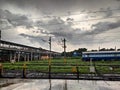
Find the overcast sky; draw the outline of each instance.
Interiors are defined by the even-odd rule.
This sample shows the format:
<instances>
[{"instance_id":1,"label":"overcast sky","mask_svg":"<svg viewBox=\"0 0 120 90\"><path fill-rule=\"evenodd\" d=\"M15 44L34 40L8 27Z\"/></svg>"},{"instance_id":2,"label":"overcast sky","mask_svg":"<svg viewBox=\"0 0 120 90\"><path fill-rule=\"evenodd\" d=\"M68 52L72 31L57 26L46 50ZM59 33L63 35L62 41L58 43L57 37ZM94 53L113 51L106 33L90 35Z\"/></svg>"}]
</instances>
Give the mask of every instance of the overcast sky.
<instances>
[{"instance_id":1,"label":"overcast sky","mask_svg":"<svg viewBox=\"0 0 120 90\"><path fill-rule=\"evenodd\" d=\"M0 28L2 32L2 39L4 40L22 44L37 47L41 47L49 50L49 46L48 42L50 35L52 38L52 50L60 52L63 51L62 44L63 44L61 40L64 38L67 40L67 51L69 51L80 48L88 48L89 50L94 49L98 49L99 45L102 48L114 48L115 46L120 49L120 0L0 0Z\"/></svg>"}]
</instances>

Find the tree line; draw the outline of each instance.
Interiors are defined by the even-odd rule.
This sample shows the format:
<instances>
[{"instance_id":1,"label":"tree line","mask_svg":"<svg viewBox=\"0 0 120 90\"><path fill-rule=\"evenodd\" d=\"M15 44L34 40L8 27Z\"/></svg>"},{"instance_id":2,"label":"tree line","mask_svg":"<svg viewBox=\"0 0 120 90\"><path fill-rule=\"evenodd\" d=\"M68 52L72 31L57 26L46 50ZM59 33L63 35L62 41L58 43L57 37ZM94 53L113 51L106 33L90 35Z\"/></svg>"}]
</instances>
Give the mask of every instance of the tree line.
<instances>
[{"instance_id":1,"label":"tree line","mask_svg":"<svg viewBox=\"0 0 120 90\"><path fill-rule=\"evenodd\" d=\"M66 57L73 57L78 56L82 56L82 52L84 52L88 51L88 49L86 48L79 48L79 49L68 52L66 52ZM115 48L105 49L107 48L102 48L98 50L90 50L91 51L116 51L116 49ZM62 52L61 55L64 56L64 52ZM120 49L117 49L117 51L120 51Z\"/></svg>"}]
</instances>

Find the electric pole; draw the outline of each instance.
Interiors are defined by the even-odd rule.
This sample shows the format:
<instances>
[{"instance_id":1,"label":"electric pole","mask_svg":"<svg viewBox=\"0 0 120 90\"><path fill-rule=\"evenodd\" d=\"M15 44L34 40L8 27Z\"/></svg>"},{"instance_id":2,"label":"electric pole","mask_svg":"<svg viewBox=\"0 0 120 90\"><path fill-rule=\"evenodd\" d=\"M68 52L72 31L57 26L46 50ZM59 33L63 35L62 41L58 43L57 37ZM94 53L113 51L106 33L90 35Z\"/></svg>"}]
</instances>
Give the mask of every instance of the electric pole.
<instances>
[{"instance_id":1,"label":"electric pole","mask_svg":"<svg viewBox=\"0 0 120 90\"><path fill-rule=\"evenodd\" d=\"M50 57L50 61L51 59L51 37L49 37L49 45Z\"/></svg>"},{"instance_id":2,"label":"electric pole","mask_svg":"<svg viewBox=\"0 0 120 90\"><path fill-rule=\"evenodd\" d=\"M66 41L65 37L63 41L64 45L63 47L64 49L64 63L66 63Z\"/></svg>"},{"instance_id":3,"label":"electric pole","mask_svg":"<svg viewBox=\"0 0 120 90\"><path fill-rule=\"evenodd\" d=\"M98 48L99 52L100 50L100 45Z\"/></svg>"},{"instance_id":4,"label":"electric pole","mask_svg":"<svg viewBox=\"0 0 120 90\"><path fill-rule=\"evenodd\" d=\"M2 37L1 33L1 29L0 32L0 47L1 45L1 35Z\"/></svg>"},{"instance_id":5,"label":"electric pole","mask_svg":"<svg viewBox=\"0 0 120 90\"><path fill-rule=\"evenodd\" d=\"M49 62L49 80L51 77L51 37L49 37L49 50L50 54L49 54L50 56L49 59L50 57Z\"/></svg>"},{"instance_id":6,"label":"electric pole","mask_svg":"<svg viewBox=\"0 0 120 90\"><path fill-rule=\"evenodd\" d=\"M0 41L1 39L1 29L0 31Z\"/></svg>"}]
</instances>

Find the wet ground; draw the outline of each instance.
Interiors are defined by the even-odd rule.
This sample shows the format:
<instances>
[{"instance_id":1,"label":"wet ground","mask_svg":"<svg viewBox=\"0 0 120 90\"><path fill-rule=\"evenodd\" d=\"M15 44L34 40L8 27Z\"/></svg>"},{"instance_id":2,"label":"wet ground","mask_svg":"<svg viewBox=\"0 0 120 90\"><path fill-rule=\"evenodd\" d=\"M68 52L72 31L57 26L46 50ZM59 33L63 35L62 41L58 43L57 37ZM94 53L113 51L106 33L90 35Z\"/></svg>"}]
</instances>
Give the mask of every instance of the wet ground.
<instances>
[{"instance_id":1,"label":"wet ground","mask_svg":"<svg viewBox=\"0 0 120 90\"><path fill-rule=\"evenodd\" d=\"M31 71L27 70L24 78L31 79L47 79L51 78L52 79L74 79L79 80L77 79L82 80L105 80L116 81L120 81L120 74L114 74L116 73L110 74L88 74L74 73L52 73L54 72L50 73L50 77L49 78L49 73L47 72L34 71L34 70ZM2 73L2 78L23 78L23 74L22 70L4 70L3 75Z\"/></svg>"},{"instance_id":2,"label":"wet ground","mask_svg":"<svg viewBox=\"0 0 120 90\"><path fill-rule=\"evenodd\" d=\"M58 80L54 79L50 80L44 79L34 79L36 80L32 79L27 80L17 79L7 79L7 81L11 81L12 83L12 80L15 81L15 84L12 84L4 87L0 87L0 90L120 90L120 81L95 81L81 80L77 81L79 80ZM5 78L4 80L0 79L2 80L0 81L4 81L5 84Z\"/></svg>"}]
</instances>

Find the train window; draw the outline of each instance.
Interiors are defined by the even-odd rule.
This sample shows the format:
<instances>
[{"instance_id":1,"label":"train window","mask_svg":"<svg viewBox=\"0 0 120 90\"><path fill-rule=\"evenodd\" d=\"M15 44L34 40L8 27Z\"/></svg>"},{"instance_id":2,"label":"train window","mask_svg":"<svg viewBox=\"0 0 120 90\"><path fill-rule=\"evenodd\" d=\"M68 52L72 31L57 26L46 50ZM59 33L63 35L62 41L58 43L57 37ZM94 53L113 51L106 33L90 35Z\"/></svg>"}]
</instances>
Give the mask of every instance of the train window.
<instances>
[{"instance_id":1,"label":"train window","mask_svg":"<svg viewBox=\"0 0 120 90\"><path fill-rule=\"evenodd\" d=\"M84 57L87 57L87 55L84 55Z\"/></svg>"},{"instance_id":2,"label":"train window","mask_svg":"<svg viewBox=\"0 0 120 90\"><path fill-rule=\"evenodd\" d=\"M120 56L120 54L117 55Z\"/></svg>"}]
</instances>

